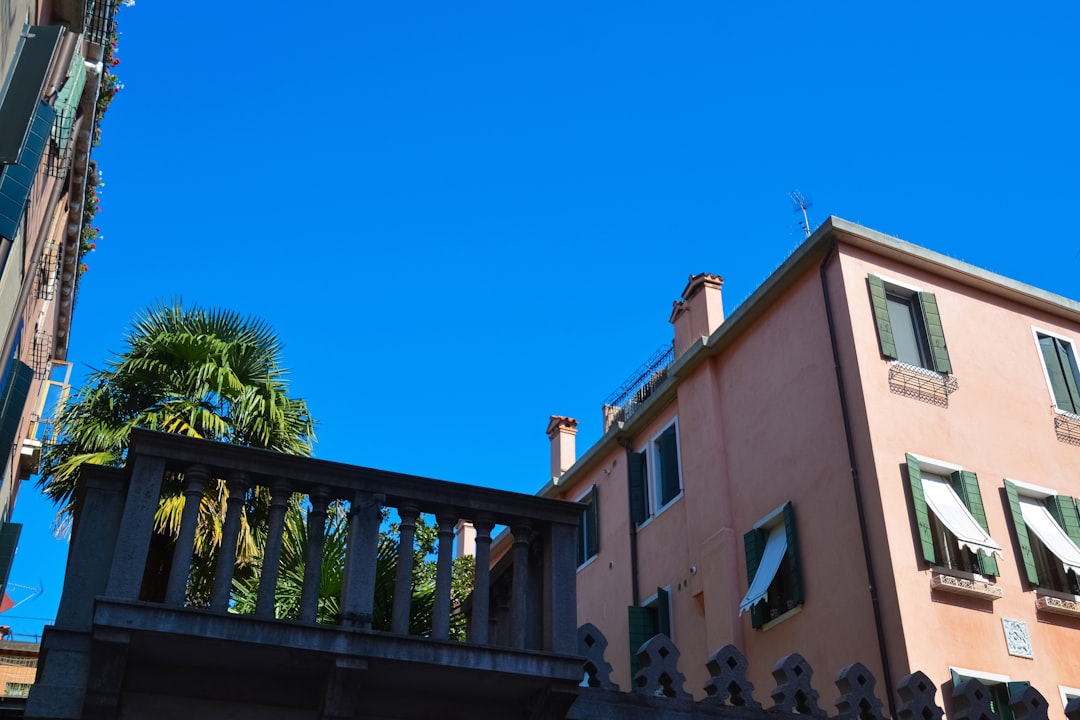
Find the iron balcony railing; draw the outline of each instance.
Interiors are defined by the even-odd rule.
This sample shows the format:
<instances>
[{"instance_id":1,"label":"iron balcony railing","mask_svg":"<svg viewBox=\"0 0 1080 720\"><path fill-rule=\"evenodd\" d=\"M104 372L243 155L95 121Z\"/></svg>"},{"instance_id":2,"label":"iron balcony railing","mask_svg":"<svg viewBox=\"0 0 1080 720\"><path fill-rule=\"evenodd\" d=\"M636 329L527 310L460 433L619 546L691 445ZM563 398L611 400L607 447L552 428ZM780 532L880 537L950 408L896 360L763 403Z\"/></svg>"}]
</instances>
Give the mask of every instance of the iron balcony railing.
<instances>
[{"instance_id":1,"label":"iron balcony railing","mask_svg":"<svg viewBox=\"0 0 1080 720\"><path fill-rule=\"evenodd\" d=\"M652 393L667 377L667 368L674 360L673 344L665 344L659 348L621 385L604 400L603 407L603 425L605 433L613 423L628 421Z\"/></svg>"}]
</instances>

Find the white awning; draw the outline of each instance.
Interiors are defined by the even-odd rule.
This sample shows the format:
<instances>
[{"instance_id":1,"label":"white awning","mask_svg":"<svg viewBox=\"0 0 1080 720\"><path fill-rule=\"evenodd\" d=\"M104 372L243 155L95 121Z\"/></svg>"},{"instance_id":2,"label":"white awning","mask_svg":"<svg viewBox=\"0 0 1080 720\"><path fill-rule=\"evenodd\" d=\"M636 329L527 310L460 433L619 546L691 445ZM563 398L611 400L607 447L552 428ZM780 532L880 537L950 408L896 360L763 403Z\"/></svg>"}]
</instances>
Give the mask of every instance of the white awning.
<instances>
[{"instance_id":1,"label":"white awning","mask_svg":"<svg viewBox=\"0 0 1080 720\"><path fill-rule=\"evenodd\" d=\"M1036 499L1020 496L1019 501L1022 516L1028 529L1033 532L1039 539L1063 564L1066 571L1071 570L1080 575L1080 551L1056 521L1042 502Z\"/></svg>"},{"instance_id":2,"label":"white awning","mask_svg":"<svg viewBox=\"0 0 1080 720\"><path fill-rule=\"evenodd\" d=\"M996 554L1000 556L1003 550L989 535L974 518L948 482L923 474L922 481L925 500L937 519L949 529L956 538L960 547L965 547L974 552L981 552L987 555Z\"/></svg>"},{"instance_id":3,"label":"white awning","mask_svg":"<svg viewBox=\"0 0 1080 720\"><path fill-rule=\"evenodd\" d=\"M763 554L755 575L746 594L740 604L740 615L759 602L767 600L768 589L776 575L787 548L786 533L784 526L780 525L770 531Z\"/></svg>"}]
</instances>

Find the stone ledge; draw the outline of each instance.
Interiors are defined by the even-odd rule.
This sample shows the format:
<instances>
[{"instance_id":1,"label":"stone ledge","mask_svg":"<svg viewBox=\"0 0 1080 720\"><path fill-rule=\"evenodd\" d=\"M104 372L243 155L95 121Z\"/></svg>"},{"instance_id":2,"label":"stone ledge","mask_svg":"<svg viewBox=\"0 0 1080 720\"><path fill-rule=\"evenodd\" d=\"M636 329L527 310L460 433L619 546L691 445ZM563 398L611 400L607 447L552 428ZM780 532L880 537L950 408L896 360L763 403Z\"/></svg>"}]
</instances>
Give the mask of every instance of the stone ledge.
<instances>
[{"instance_id":1,"label":"stone ledge","mask_svg":"<svg viewBox=\"0 0 1080 720\"><path fill-rule=\"evenodd\" d=\"M1035 604L1037 610L1073 617L1080 617L1080 603L1075 599L1067 599L1052 595L1037 592Z\"/></svg>"},{"instance_id":2,"label":"stone ledge","mask_svg":"<svg viewBox=\"0 0 1080 720\"><path fill-rule=\"evenodd\" d=\"M969 579L934 570L931 575L931 585L932 589L993 601L1003 597L1003 590L995 585L984 581Z\"/></svg>"}]
</instances>

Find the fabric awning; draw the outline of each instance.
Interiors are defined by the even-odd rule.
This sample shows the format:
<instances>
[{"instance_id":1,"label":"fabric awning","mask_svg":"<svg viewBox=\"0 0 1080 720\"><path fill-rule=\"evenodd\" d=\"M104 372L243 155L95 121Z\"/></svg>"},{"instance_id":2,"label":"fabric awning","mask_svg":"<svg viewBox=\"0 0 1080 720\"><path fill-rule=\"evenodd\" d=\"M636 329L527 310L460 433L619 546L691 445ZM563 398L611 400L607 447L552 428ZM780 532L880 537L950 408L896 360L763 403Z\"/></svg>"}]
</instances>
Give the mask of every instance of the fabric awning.
<instances>
[{"instance_id":1,"label":"fabric awning","mask_svg":"<svg viewBox=\"0 0 1080 720\"><path fill-rule=\"evenodd\" d=\"M51 137L62 157L66 155L67 149L87 75L84 59L78 52L74 52L70 66L68 77L65 83L58 93L54 105L56 116L51 132Z\"/></svg>"},{"instance_id":2,"label":"fabric awning","mask_svg":"<svg viewBox=\"0 0 1080 720\"><path fill-rule=\"evenodd\" d=\"M948 528L956 538L960 547L965 547L974 552L981 552L987 555L1002 555L1002 549L978 523L947 481L923 474L922 483L926 502L938 520Z\"/></svg>"},{"instance_id":3,"label":"fabric awning","mask_svg":"<svg viewBox=\"0 0 1080 720\"><path fill-rule=\"evenodd\" d=\"M746 594L740 604L740 615L759 602L767 600L769 587L776 575L782 561L787 548L787 540L784 525L779 525L770 531L763 554L755 575Z\"/></svg>"},{"instance_id":4,"label":"fabric awning","mask_svg":"<svg viewBox=\"0 0 1080 720\"><path fill-rule=\"evenodd\" d=\"M1047 508L1040 500L1021 496L1019 502L1022 516L1029 531L1033 531L1046 548L1062 562L1066 571L1072 570L1080 576L1080 550L1071 540L1061 527L1055 520Z\"/></svg>"}]
</instances>

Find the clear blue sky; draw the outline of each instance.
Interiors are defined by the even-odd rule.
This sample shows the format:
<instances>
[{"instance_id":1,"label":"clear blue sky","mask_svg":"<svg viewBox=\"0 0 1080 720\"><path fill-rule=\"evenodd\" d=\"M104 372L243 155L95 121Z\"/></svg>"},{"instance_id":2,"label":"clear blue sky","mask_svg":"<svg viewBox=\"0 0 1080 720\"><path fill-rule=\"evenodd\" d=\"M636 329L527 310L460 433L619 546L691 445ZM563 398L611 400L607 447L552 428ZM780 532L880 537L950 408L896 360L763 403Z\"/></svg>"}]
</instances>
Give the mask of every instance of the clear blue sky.
<instances>
[{"instance_id":1,"label":"clear blue sky","mask_svg":"<svg viewBox=\"0 0 1080 720\"><path fill-rule=\"evenodd\" d=\"M106 118L97 158L105 178L98 247L80 287L70 351L77 379L117 349L131 315L154 300L173 298L260 315L282 336L295 394L307 399L319 425L318 457L533 493L548 477L547 418L552 413L578 417L582 451L600 436L600 404L653 350L670 339L669 310L692 272L723 274L725 305L731 312L804 238L787 193L796 187L813 198L812 225L831 213L1066 296L1079 298L1080 239L1076 230L1080 148L1075 3L1050 2L1028 12L1002 1L883 6L879 3L545 2L260 3L204 4L142 0L119 13L122 90ZM8 617L53 617L60 587L63 543L48 539L48 514L25 487L15 510L25 529L11 582L46 586L44 595L5 615L19 632L36 632L42 622Z\"/></svg>"}]
</instances>

